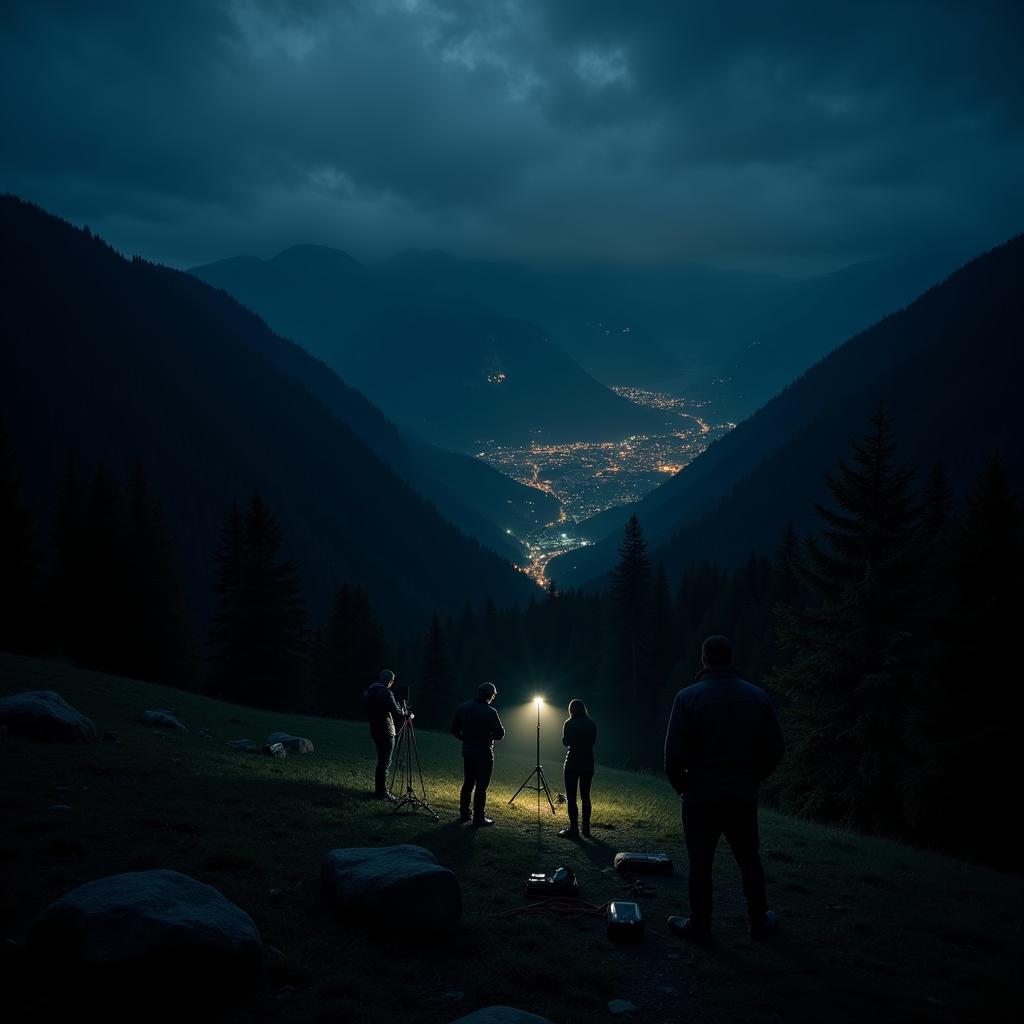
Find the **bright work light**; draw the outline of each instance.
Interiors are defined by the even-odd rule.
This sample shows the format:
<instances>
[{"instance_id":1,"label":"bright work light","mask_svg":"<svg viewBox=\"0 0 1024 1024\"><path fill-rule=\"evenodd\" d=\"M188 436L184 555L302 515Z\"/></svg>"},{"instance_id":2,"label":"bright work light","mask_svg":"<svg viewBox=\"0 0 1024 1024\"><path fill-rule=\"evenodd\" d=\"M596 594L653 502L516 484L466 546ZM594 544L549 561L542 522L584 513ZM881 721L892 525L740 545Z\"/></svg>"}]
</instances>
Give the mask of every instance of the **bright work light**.
<instances>
[{"instance_id":1,"label":"bright work light","mask_svg":"<svg viewBox=\"0 0 1024 1024\"><path fill-rule=\"evenodd\" d=\"M536 708L537 716L537 761L536 766L510 800L509 804L513 803L521 791L527 787L531 780L536 778L536 784L528 787L537 791L538 815L538 821L540 812L540 795L542 790L547 797L552 813L556 813L551 792L543 773L540 756L541 709L545 699L540 695L533 697L533 702Z\"/></svg>"}]
</instances>

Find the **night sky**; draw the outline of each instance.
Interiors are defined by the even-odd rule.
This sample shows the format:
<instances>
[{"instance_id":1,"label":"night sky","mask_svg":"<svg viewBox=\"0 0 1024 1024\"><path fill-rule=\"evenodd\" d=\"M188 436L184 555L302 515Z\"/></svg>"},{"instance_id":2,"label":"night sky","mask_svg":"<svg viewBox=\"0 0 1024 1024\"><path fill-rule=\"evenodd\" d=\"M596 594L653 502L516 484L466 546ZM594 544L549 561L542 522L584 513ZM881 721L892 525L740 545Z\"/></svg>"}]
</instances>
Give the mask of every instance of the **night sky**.
<instances>
[{"instance_id":1,"label":"night sky","mask_svg":"<svg viewBox=\"0 0 1024 1024\"><path fill-rule=\"evenodd\" d=\"M1024 228L1023 3L709 3L576 0L497 2L186 0L136 2L5 0L0 4L0 190L17 193L99 233L127 252L183 267L243 252L265 257L295 242L318 242L372 260L408 246L443 248L462 255L543 262L696 260L720 266L803 272L922 247L984 248Z\"/></svg>"}]
</instances>

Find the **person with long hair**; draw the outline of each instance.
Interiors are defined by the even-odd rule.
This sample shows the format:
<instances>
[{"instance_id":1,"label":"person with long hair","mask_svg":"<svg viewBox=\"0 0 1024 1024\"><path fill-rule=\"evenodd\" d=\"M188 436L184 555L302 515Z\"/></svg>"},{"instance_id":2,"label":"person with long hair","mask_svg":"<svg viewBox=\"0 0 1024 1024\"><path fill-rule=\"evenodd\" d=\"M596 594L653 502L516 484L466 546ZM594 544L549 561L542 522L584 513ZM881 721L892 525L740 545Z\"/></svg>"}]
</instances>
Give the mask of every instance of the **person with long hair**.
<instances>
[{"instance_id":1,"label":"person with long hair","mask_svg":"<svg viewBox=\"0 0 1024 1024\"><path fill-rule=\"evenodd\" d=\"M591 805L591 789L594 773L594 760L593 751L597 735L596 723L589 717L585 703L579 699L573 699L568 706L569 717L563 724L562 741L567 750L563 773L570 826L559 831L559 836L577 840L581 834L590 839ZM577 788L582 802L582 830L580 826L577 799Z\"/></svg>"}]
</instances>

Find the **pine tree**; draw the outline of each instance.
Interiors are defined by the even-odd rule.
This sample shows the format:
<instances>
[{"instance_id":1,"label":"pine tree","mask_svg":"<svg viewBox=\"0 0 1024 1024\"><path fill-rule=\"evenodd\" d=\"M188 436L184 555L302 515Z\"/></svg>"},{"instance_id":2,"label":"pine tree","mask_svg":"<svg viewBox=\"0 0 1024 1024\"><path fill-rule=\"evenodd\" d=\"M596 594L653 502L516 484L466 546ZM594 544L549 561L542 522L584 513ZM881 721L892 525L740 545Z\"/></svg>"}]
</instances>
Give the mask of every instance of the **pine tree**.
<instances>
[{"instance_id":1,"label":"pine tree","mask_svg":"<svg viewBox=\"0 0 1024 1024\"><path fill-rule=\"evenodd\" d=\"M38 641L34 620L37 613L37 573L31 517L22 500L16 468L3 426L0 420L0 650L30 651Z\"/></svg>"},{"instance_id":2,"label":"pine tree","mask_svg":"<svg viewBox=\"0 0 1024 1024\"><path fill-rule=\"evenodd\" d=\"M667 575L663 564L659 562L655 575L653 593L652 627L653 639L653 667L659 685L669 678L673 665L674 653L672 615L672 602Z\"/></svg>"},{"instance_id":3,"label":"pine tree","mask_svg":"<svg viewBox=\"0 0 1024 1024\"><path fill-rule=\"evenodd\" d=\"M894 442L887 413L881 407L871 419L873 433L854 444L852 465L840 458L838 475L825 477L837 509L815 506L822 523L820 539L809 538L797 574L820 603L815 608L783 608L780 618L780 636L794 651L794 660L775 674L771 682L789 699L791 751L786 760L785 793L797 811L870 829L896 830L902 822L900 790L905 765L904 726L912 674L908 648L909 624L913 621L920 571L914 543L917 512L911 492L911 471L894 465Z\"/></svg>"},{"instance_id":4,"label":"pine tree","mask_svg":"<svg viewBox=\"0 0 1024 1024\"><path fill-rule=\"evenodd\" d=\"M137 461L133 470L125 526L125 581L124 638L118 660L118 670L137 678L181 685L190 681L194 672L194 661L181 608L180 589L173 569L174 559L158 505L150 490L141 461Z\"/></svg>"},{"instance_id":5,"label":"pine tree","mask_svg":"<svg viewBox=\"0 0 1024 1024\"><path fill-rule=\"evenodd\" d=\"M235 506L227 519L217 560L218 572L215 590L220 598L211 637L218 689L228 698L268 708L301 708L305 691L307 637L301 582L297 564L281 557L283 538L281 528L258 492L253 496L241 518Z\"/></svg>"},{"instance_id":6,"label":"pine tree","mask_svg":"<svg viewBox=\"0 0 1024 1024\"><path fill-rule=\"evenodd\" d=\"M1024 612L1021 578L1024 573L1024 516L1000 460L994 457L972 491L962 522L948 526L942 535L950 555L945 562L949 596L935 595L936 619L930 634L933 644L911 716L910 735L916 762L907 785L908 812L917 838L939 842L956 852L1010 865L1018 862L1011 850L1007 812L1016 799L1015 781L1018 776L1019 660L1015 642Z\"/></svg>"},{"instance_id":7,"label":"pine tree","mask_svg":"<svg viewBox=\"0 0 1024 1024\"><path fill-rule=\"evenodd\" d=\"M611 591L615 622L617 686L623 699L630 746L637 762L648 767L653 766L654 758L647 738L655 726L659 681L655 676L652 660L651 606L652 602L652 569L638 517L634 514L627 523L619 550L619 561L613 573Z\"/></svg>"},{"instance_id":8,"label":"pine tree","mask_svg":"<svg viewBox=\"0 0 1024 1024\"><path fill-rule=\"evenodd\" d=\"M221 532L219 548L214 557L215 569L214 592L217 596L217 606L214 612L209 640L210 690L221 696L239 696L245 669L243 650L241 596L243 573L243 524L241 510L236 500L232 505Z\"/></svg>"},{"instance_id":9,"label":"pine tree","mask_svg":"<svg viewBox=\"0 0 1024 1024\"><path fill-rule=\"evenodd\" d=\"M128 605L127 588L127 559L124 524L124 497L117 483L104 465L98 465L84 505L84 516L78 536L81 546L77 559L80 576L75 587L78 600L68 638L68 651L76 664L86 668L117 671L123 640L123 629Z\"/></svg>"},{"instance_id":10,"label":"pine tree","mask_svg":"<svg viewBox=\"0 0 1024 1024\"><path fill-rule=\"evenodd\" d=\"M435 611L425 638L418 676L418 705L426 711L428 721L435 725L442 725L450 715L454 704L454 696L447 643L439 617Z\"/></svg>"},{"instance_id":11,"label":"pine tree","mask_svg":"<svg viewBox=\"0 0 1024 1024\"><path fill-rule=\"evenodd\" d=\"M370 682L374 681L387 662L389 645L384 628L372 611L367 595L360 587L352 588L344 580L336 595L326 633L326 657L328 672L319 694L319 705L325 714L351 718L362 717L362 694Z\"/></svg>"}]
</instances>

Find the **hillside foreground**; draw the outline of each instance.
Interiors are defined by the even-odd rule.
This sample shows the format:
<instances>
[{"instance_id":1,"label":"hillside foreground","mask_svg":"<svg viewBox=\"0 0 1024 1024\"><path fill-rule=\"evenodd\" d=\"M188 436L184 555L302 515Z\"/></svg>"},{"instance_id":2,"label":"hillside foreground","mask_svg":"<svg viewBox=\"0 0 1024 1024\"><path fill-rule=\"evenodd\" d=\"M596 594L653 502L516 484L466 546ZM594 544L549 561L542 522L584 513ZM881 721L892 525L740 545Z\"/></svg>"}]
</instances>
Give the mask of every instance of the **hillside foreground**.
<instances>
[{"instance_id":1,"label":"hillside foreground","mask_svg":"<svg viewBox=\"0 0 1024 1024\"><path fill-rule=\"evenodd\" d=\"M488 807L497 827L481 831L456 823L462 764L455 739L422 730L416 734L428 798L442 818L397 814L370 798L374 755L365 724L258 711L155 685L0 654L0 696L33 689L53 689L120 742L37 743L10 736L0 745L0 807L5 833L0 848L0 985L19 1020L81 1018L29 969L22 941L33 918L68 889L95 878L137 869L173 868L214 886L254 918L270 953L258 985L209 1010L216 1021L400 1021L418 1024L452 1021L480 1007L503 1003L544 1016L559 1024L610 1019L609 1000L624 999L636 1006L627 1019L642 1021L990 1021L1014 1018L1021 1005L1023 879L925 851L762 811L762 843L770 905L779 912L783 930L770 944L753 944L747 936L738 874L724 842L716 860L716 944L709 948L685 946L665 926L668 915L686 911L686 867L677 800L663 779L598 767L594 786L594 841L573 844L556 836L567 820L563 806L554 817L527 791L510 807L507 801L533 766L533 759L498 748ZM376 929L337 918L320 893L321 856L337 847L400 844L424 845L460 878L465 911L459 933L442 941L411 934L400 919ZM509 913L527 905L522 886L527 875L566 864L578 873L581 899L594 906L626 896L627 881L611 869L618 850L667 851L676 863L673 877L645 879L651 892L640 896L647 938L636 947L611 944L600 911L569 917ZM309 737L316 753L281 760L229 750L225 741L247 737L259 742L276 729ZM139 721L149 708L169 708L190 728L188 734L157 731ZM155 991L132 1016L163 1020L182 1015ZM562 789L557 736L546 736L543 757L552 789ZM104 1012L116 1005L115 993L103 994Z\"/></svg>"}]
</instances>

